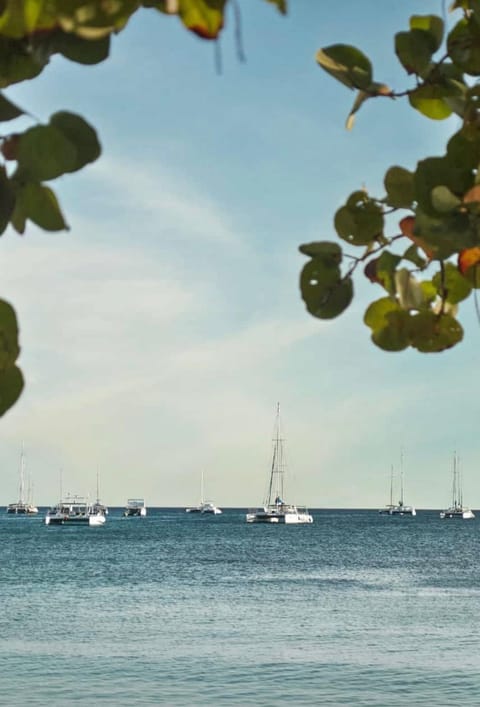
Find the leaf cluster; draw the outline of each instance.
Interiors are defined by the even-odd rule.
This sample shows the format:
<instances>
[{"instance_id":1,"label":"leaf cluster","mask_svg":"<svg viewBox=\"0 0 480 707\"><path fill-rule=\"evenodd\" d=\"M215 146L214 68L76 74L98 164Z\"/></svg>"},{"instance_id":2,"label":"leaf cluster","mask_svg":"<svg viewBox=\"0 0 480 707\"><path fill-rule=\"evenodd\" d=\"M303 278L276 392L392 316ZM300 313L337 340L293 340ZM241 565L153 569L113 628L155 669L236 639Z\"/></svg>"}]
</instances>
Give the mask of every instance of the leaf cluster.
<instances>
[{"instance_id":1,"label":"leaf cluster","mask_svg":"<svg viewBox=\"0 0 480 707\"><path fill-rule=\"evenodd\" d=\"M350 289L353 274L361 263L367 280L383 288L385 294L367 308L364 318L375 344L386 351L398 351L410 347L422 352L440 352L453 346L463 339L463 330L457 319L458 304L480 287L480 88L475 81L480 72L480 4L472 0L458 0L452 7L463 15L446 35L443 19L434 15L411 16L408 31L397 32L394 39L394 51L407 75L414 79L414 85L399 93L374 80L371 60L355 47L337 44L320 49L316 60L326 72L357 93L346 124L350 129L355 114L367 99L387 96L393 99L407 97L411 107L429 119L442 120L453 114L459 117L462 126L448 140L444 154L419 160L413 172L395 164L384 175L384 194L372 198L365 190L354 191L335 214L334 225L338 238L362 250L360 255L345 254L339 249L336 267L339 274L343 262L347 261L344 276L339 275L337 287L347 282ZM312 305L313 292L321 292L330 287L330 273L313 265L318 258L315 252L316 243L299 248L312 259L302 269L300 288L307 310L316 317L325 318L322 309ZM399 212L398 230L392 234L387 232L394 212ZM328 244L323 240L320 245L325 250ZM349 302L336 312L344 311Z\"/></svg>"}]
</instances>

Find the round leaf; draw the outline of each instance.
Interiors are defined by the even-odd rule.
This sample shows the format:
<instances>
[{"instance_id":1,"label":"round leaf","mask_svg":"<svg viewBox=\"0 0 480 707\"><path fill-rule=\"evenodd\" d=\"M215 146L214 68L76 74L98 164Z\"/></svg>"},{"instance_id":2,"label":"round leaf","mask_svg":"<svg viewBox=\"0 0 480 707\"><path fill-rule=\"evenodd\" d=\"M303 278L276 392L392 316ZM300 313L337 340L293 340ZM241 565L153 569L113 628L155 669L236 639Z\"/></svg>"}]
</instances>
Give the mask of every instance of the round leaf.
<instances>
[{"instance_id":1,"label":"round leaf","mask_svg":"<svg viewBox=\"0 0 480 707\"><path fill-rule=\"evenodd\" d=\"M384 182L387 195L387 203L391 206L397 208L411 208L414 197L414 190L413 173L399 166L393 166L386 172Z\"/></svg>"},{"instance_id":2,"label":"round leaf","mask_svg":"<svg viewBox=\"0 0 480 707\"><path fill-rule=\"evenodd\" d=\"M50 124L60 131L65 138L74 146L76 153L76 158L74 163L71 168L64 171L75 171L81 168L88 163L92 162L99 157L101 150L96 131L80 116L66 111L54 113L50 119Z\"/></svg>"},{"instance_id":3,"label":"round leaf","mask_svg":"<svg viewBox=\"0 0 480 707\"><path fill-rule=\"evenodd\" d=\"M17 366L13 366L0 373L0 416L4 415L15 403L18 399L24 386L23 376L21 371Z\"/></svg>"},{"instance_id":4,"label":"round leaf","mask_svg":"<svg viewBox=\"0 0 480 707\"><path fill-rule=\"evenodd\" d=\"M432 312L423 312L411 317L410 326L410 333L411 345L419 351L425 353L436 352L440 352L450 348L463 339L463 330L459 322L450 315L446 314L438 315Z\"/></svg>"},{"instance_id":5,"label":"round leaf","mask_svg":"<svg viewBox=\"0 0 480 707\"><path fill-rule=\"evenodd\" d=\"M372 66L370 60L358 49L350 45L336 44L324 48L319 50L316 55L316 59L321 67L335 78L350 88L354 88L366 90L372 82Z\"/></svg>"},{"instance_id":6,"label":"round leaf","mask_svg":"<svg viewBox=\"0 0 480 707\"><path fill-rule=\"evenodd\" d=\"M19 171L36 180L41 181L53 179L67 172L74 171L79 159L77 151L74 146L59 129L52 125L46 126L36 126L28 130L20 136L18 152L18 158Z\"/></svg>"}]
</instances>

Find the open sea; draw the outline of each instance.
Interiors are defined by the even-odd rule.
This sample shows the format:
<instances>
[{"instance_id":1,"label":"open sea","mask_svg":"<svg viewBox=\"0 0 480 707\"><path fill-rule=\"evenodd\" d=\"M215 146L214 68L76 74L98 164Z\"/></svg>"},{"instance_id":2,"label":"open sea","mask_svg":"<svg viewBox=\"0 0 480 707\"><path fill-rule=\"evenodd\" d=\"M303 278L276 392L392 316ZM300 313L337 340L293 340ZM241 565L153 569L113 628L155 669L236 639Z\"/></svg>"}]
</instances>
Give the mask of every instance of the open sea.
<instances>
[{"instance_id":1,"label":"open sea","mask_svg":"<svg viewBox=\"0 0 480 707\"><path fill-rule=\"evenodd\" d=\"M149 509L147 518L123 518L121 509L111 509L104 528L45 527L42 513L36 518L0 516L0 704L35 705L229 705L250 706L295 705L414 706L480 705L480 515L473 521L440 520L437 512L419 511L416 518L380 516L377 511L313 510L314 524L303 526L246 525L244 510L225 510L222 516L199 517L177 509Z\"/></svg>"}]
</instances>

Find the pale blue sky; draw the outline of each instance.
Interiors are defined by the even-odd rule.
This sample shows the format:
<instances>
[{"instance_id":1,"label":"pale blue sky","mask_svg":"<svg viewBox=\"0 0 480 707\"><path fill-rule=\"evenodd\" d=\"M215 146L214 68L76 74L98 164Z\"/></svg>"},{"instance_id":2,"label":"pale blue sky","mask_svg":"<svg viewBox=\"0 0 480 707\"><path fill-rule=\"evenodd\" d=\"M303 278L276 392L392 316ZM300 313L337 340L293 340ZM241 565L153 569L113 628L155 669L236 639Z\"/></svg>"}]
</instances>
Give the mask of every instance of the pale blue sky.
<instances>
[{"instance_id":1,"label":"pale blue sky","mask_svg":"<svg viewBox=\"0 0 480 707\"><path fill-rule=\"evenodd\" d=\"M129 496L145 496L149 505L189 505L198 499L201 469L205 470L206 493L222 506L250 506L261 502L265 485L276 401L281 401L289 461L288 500L312 506L378 507L387 501L391 463L398 465L401 444L405 451L407 501L421 507L441 507L450 500L451 453L456 446L462 459L466 501L480 508L475 374L480 333L472 301L463 304L460 317L466 328L466 340L452 351L435 356L409 352L389 355L375 348L361 319L367 302L382 295L378 287L357 278L357 299L345 315L328 323L308 317L298 294L298 275L304 261L296 249L302 241L334 239L333 214L349 193L362 185L380 196L384 172L392 163L414 168L417 158L440 153L456 119L438 124L417 115L402 101L372 101L361 109L352 133L343 128L354 95L320 70L313 59L318 48L336 42L355 43L371 57L376 78L399 90L411 84L393 54L393 32L407 28L410 13L442 13L442 1L317 3L292 0L287 18L260 0L241 2L246 63L237 61L231 14L221 41L223 74L215 73L214 46L185 31L176 19L143 10L113 42L111 59L95 67L82 67L56 57L40 78L12 88L6 94L45 121L59 108L81 113L98 128L104 152L97 164L53 182L72 229L69 233L46 234L30 226L22 239L10 230L3 237L2 295L16 306L21 328L21 364L28 385L19 403L0 421L0 464L3 471L0 498L4 503L16 500L20 446L23 438L38 504L55 502L62 468L64 491L94 494L97 468L105 501L121 506Z\"/></svg>"}]
</instances>

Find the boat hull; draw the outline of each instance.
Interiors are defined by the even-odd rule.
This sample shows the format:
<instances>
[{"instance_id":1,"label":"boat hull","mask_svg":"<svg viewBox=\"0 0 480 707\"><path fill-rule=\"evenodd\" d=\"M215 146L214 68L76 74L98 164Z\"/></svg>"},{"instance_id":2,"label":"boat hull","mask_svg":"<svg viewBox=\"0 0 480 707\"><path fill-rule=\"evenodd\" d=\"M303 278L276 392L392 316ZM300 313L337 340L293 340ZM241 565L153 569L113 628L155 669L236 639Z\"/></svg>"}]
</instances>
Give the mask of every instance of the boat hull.
<instances>
[{"instance_id":1,"label":"boat hull","mask_svg":"<svg viewBox=\"0 0 480 707\"><path fill-rule=\"evenodd\" d=\"M106 520L104 515L93 515L71 516L59 513L59 514L46 515L44 524L49 525L93 526L103 526Z\"/></svg>"},{"instance_id":2,"label":"boat hull","mask_svg":"<svg viewBox=\"0 0 480 707\"><path fill-rule=\"evenodd\" d=\"M469 509L449 509L440 512L440 519L458 519L463 520L470 519L474 519L475 517L474 513Z\"/></svg>"},{"instance_id":3,"label":"boat hull","mask_svg":"<svg viewBox=\"0 0 480 707\"><path fill-rule=\"evenodd\" d=\"M267 509L251 511L246 514L246 523L253 523L276 524L306 524L313 523L313 518L307 511L299 511L295 509L286 510L284 511L275 509L271 510Z\"/></svg>"}]
</instances>

